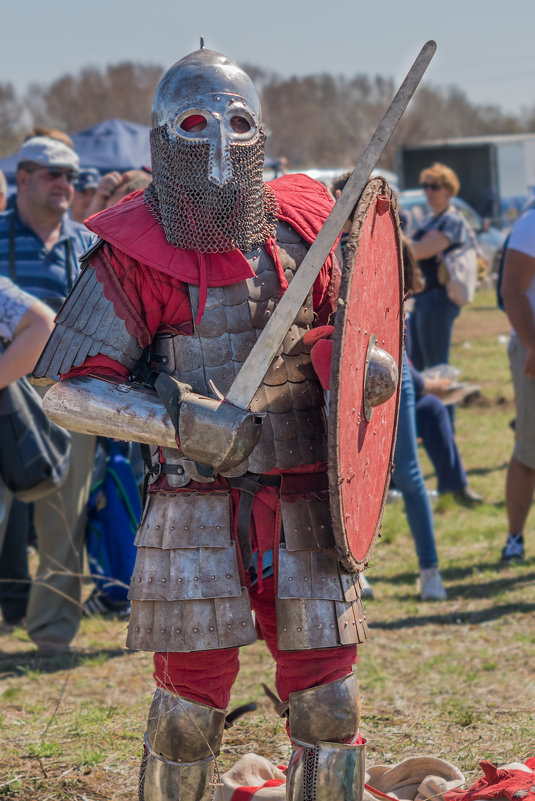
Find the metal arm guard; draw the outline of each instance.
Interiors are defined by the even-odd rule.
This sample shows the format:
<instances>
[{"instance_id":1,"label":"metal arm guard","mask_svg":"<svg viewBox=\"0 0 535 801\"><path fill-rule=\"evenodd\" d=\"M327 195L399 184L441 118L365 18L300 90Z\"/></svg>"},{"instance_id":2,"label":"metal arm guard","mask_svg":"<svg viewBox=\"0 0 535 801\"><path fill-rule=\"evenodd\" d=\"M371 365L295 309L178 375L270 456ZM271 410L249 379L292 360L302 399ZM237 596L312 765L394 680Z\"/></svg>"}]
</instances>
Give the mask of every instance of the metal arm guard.
<instances>
[{"instance_id":1,"label":"metal arm guard","mask_svg":"<svg viewBox=\"0 0 535 801\"><path fill-rule=\"evenodd\" d=\"M331 801L338 798L347 801L361 801L363 793L365 768L364 744L348 745L343 742L356 738L360 717L360 705L358 687L352 674L340 680L291 694L289 698L289 713L290 735L294 746L287 773L287 801Z\"/></svg>"},{"instance_id":2,"label":"metal arm guard","mask_svg":"<svg viewBox=\"0 0 535 801\"><path fill-rule=\"evenodd\" d=\"M219 753L225 722L225 711L213 708L170 693L162 689L157 689L150 709L145 737L146 751L141 765L139 791L139 801L211 801L214 793L214 783L213 776L215 759Z\"/></svg>"},{"instance_id":3,"label":"metal arm guard","mask_svg":"<svg viewBox=\"0 0 535 801\"><path fill-rule=\"evenodd\" d=\"M184 385L167 375L160 375L155 385L158 394L139 384L109 382L87 376L67 379L52 387L46 394L43 405L48 417L69 430L176 448L175 431L179 435L181 449L187 459L213 468L216 473L226 472L241 463L251 453L261 433L261 416L236 407L222 399L208 398L192 392Z\"/></svg>"}]
</instances>

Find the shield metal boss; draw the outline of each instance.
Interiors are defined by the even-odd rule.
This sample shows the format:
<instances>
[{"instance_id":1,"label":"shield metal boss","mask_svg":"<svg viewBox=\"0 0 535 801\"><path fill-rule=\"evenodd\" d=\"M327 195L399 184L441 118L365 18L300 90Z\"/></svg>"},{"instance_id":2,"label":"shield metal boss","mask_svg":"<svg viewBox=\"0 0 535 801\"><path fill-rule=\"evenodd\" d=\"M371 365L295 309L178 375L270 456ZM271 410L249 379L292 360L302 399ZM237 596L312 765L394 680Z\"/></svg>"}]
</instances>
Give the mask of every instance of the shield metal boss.
<instances>
[{"instance_id":1,"label":"shield metal boss","mask_svg":"<svg viewBox=\"0 0 535 801\"><path fill-rule=\"evenodd\" d=\"M398 414L403 336L403 271L399 227L395 199L383 178L368 182L359 200L344 255L344 268L335 322L329 404L329 475L330 499L337 553L342 565L352 572L364 569L379 533L392 465Z\"/></svg>"}]
</instances>

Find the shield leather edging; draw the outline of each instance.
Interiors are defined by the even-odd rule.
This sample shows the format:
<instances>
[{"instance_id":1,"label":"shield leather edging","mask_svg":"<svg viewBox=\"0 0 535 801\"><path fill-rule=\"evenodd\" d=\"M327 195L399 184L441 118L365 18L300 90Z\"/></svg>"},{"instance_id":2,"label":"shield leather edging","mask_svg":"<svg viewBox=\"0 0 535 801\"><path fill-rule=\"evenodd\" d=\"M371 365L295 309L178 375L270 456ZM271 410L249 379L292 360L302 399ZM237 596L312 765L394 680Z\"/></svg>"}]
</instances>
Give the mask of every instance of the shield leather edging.
<instances>
[{"instance_id":1,"label":"shield leather edging","mask_svg":"<svg viewBox=\"0 0 535 801\"><path fill-rule=\"evenodd\" d=\"M352 573L364 570L380 533L381 521L392 468L399 407L400 380L391 398L367 415L364 405L364 387L368 346L374 334L377 338L377 344L394 358L401 378L404 321L403 316L403 272L399 222L395 198L384 178L377 178L368 182L358 202L344 255L343 273L335 318L329 404L329 478L330 502L337 555L342 565Z\"/></svg>"}]
</instances>

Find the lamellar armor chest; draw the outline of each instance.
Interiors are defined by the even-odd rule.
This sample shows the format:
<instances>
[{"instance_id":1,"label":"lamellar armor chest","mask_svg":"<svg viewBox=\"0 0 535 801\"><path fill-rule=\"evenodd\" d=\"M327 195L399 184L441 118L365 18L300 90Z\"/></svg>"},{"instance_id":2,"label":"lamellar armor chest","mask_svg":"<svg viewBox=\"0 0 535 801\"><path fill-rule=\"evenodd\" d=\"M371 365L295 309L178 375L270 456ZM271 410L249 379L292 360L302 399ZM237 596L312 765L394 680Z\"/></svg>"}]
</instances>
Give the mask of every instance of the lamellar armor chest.
<instances>
[{"instance_id":1,"label":"lamellar armor chest","mask_svg":"<svg viewBox=\"0 0 535 801\"><path fill-rule=\"evenodd\" d=\"M192 387L198 394L213 395L212 383L223 394L227 393L261 332L270 318L281 296L280 280L273 260L263 246L244 254L256 275L238 283L220 287L209 287L201 319L190 336L159 335L153 346L161 369ZM261 437L248 459L226 475L237 476L247 472L264 473L276 468L285 469L327 460L327 446L324 413L324 393L314 371L310 356L310 348L303 344L303 336L315 320L311 292L293 323L251 404L252 411L264 414ZM277 225L277 247L286 279L290 284L307 251L307 246L295 231L284 222ZM200 287L189 285L193 320L197 317L200 300Z\"/></svg>"}]
</instances>

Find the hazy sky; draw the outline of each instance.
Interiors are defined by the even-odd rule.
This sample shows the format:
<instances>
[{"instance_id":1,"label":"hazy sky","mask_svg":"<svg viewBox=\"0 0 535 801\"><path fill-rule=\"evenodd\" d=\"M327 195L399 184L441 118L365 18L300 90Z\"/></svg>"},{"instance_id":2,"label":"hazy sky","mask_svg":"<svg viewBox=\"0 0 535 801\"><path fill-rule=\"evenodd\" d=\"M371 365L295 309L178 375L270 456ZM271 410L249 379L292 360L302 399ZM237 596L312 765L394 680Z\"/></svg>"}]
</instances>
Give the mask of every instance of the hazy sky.
<instances>
[{"instance_id":1,"label":"hazy sky","mask_svg":"<svg viewBox=\"0 0 535 801\"><path fill-rule=\"evenodd\" d=\"M168 66L198 46L201 33L208 48L222 52L239 62L253 64L286 76L328 72L350 76L357 73L378 74L401 81L422 44L433 37L439 48L425 79L436 85L459 85L473 102L495 103L512 112L535 104L535 0L486 0L396 0L355 0L269 0L264 5L255 0L81 0L0 0L1 37L0 52L0 82L12 82L22 92L33 81L47 84L66 72L77 72L82 66L115 64L122 60L135 60Z\"/></svg>"}]
</instances>

